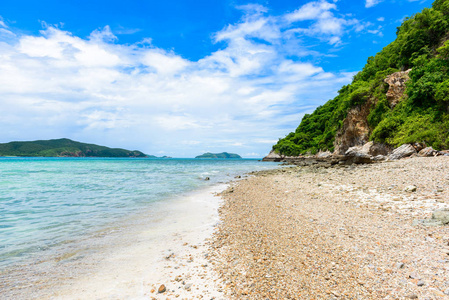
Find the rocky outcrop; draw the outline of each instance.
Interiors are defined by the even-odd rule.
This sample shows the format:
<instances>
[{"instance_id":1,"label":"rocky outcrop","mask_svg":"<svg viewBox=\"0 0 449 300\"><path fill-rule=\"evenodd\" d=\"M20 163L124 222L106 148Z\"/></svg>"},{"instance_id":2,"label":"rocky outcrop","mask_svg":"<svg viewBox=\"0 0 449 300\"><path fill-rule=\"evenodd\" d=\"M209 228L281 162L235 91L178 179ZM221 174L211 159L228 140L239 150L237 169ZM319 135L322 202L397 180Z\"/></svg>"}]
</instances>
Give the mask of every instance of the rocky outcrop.
<instances>
[{"instance_id":1,"label":"rocky outcrop","mask_svg":"<svg viewBox=\"0 0 449 300\"><path fill-rule=\"evenodd\" d=\"M370 107L369 103L363 104L365 105L355 107L348 112L347 116L344 121L341 129L337 132L334 143L334 153L339 155L343 155L349 148L356 146L361 146L365 144L369 140L370 130L368 122L367 117L370 111Z\"/></svg>"},{"instance_id":2,"label":"rocky outcrop","mask_svg":"<svg viewBox=\"0 0 449 300\"><path fill-rule=\"evenodd\" d=\"M391 108L395 107L401 100L403 98L406 87L405 83L410 79L408 74L410 73L411 69L408 70L394 73L388 76L384 81L386 83L390 86L386 94L387 99Z\"/></svg>"},{"instance_id":3,"label":"rocky outcrop","mask_svg":"<svg viewBox=\"0 0 449 300\"><path fill-rule=\"evenodd\" d=\"M368 142L371 131L367 118L377 101L376 99L369 99L365 104L352 108L348 113L343 122L342 128L337 132L334 143L335 154L342 155L351 147L364 145ZM390 75L383 81L389 85L389 88L386 95L390 106L392 108L403 99L406 87L405 83L410 79L408 75L411 69L407 70L408 71L397 72ZM391 149L385 146L379 148L378 153L368 153L373 156L385 155L391 151Z\"/></svg>"}]
</instances>

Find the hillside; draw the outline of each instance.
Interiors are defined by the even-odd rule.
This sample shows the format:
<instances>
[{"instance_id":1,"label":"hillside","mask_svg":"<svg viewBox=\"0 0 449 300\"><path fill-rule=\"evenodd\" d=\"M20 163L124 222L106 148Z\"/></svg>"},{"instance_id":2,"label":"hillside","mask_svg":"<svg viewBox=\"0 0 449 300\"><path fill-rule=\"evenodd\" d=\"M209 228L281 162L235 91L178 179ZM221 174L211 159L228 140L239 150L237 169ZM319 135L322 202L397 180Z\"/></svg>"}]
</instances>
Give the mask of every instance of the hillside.
<instances>
[{"instance_id":1,"label":"hillside","mask_svg":"<svg viewBox=\"0 0 449 300\"><path fill-rule=\"evenodd\" d=\"M116 148L110 148L93 144L87 144L78 142L63 138L64 139L43 140L19 142L0 143L0 156L14 156L37 157L146 157L146 155L139 151L132 151Z\"/></svg>"},{"instance_id":2,"label":"hillside","mask_svg":"<svg viewBox=\"0 0 449 300\"><path fill-rule=\"evenodd\" d=\"M227 159L240 159L242 158L240 155L231 153L224 152L222 153L208 153L210 152L194 157L196 158L200 158L205 159L203 158L210 159L214 158Z\"/></svg>"},{"instance_id":3,"label":"hillside","mask_svg":"<svg viewBox=\"0 0 449 300\"><path fill-rule=\"evenodd\" d=\"M283 155L294 156L309 153L315 154L320 150L343 154L349 147L362 145L370 140L388 147L396 147L402 144L418 142L437 149L449 148L449 40L449 0L436 0L431 7L405 20L397 30L397 38L374 57L369 57L364 69L354 76L352 83L341 88L337 96L318 108L311 114L305 115L296 130L280 140L273 147L274 151Z\"/></svg>"}]
</instances>

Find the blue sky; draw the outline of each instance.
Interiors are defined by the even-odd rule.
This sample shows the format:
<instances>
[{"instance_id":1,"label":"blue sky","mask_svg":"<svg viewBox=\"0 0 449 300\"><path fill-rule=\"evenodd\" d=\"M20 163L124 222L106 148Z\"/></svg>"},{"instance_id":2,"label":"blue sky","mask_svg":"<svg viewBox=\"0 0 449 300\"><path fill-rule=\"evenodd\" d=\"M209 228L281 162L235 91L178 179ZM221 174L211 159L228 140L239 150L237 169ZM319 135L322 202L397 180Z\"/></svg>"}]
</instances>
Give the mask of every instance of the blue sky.
<instances>
[{"instance_id":1,"label":"blue sky","mask_svg":"<svg viewBox=\"0 0 449 300\"><path fill-rule=\"evenodd\" d=\"M234 152L246 157L264 157L277 140L296 128L302 116L335 96L338 89L351 81L353 75L363 67L368 57L374 55L394 39L396 30L403 18L431 6L431 1L385 0L341 1L242 1L238 0L164 1L142 0L116 1L36 1L2 0L0 4L0 123L2 130L0 141L47 139L65 137L80 141L144 151L149 154L191 157L206 152Z\"/></svg>"}]
</instances>

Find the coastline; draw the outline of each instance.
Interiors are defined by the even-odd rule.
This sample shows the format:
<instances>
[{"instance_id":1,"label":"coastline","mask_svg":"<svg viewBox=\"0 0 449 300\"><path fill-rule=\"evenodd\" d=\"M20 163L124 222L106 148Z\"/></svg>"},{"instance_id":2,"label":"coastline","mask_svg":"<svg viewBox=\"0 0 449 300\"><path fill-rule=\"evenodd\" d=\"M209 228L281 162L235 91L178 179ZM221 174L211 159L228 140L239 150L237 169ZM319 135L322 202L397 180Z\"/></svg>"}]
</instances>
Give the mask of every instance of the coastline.
<instances>
[{"instance_id":1,"label":"coastline","mask_svg":"<svg viewBox=\"0 0 449 300\"><path fill-rule=\"evenodd\" d=\"M155 220L150 227L144 214L104 232L98 232L96 236L86 239L85 244L79 244L72 250L68 249L58 255L9 273L2 272L1 299L147 299L149 298L164 299L170 296L188 299L202 295L221 298L221 293L215 283L218 277L208 265L206 239L210 238L218 221L218 209L221 199L215 195L226 188L227 184L217 184L179 196L168 202L160 203L155 215L150 216ZM163 283L168 291L159 294L158 289Z\"/></svg>"},{"instance_id":2,"label":"coastline","mask_svg":"<svg viewBox=\"0 0 449 300\"><path fill-rule=\"evenodd\" d=\"M434 299L449 299L449 226L424 226L421 220L430 219L434 210L449 207L449 159L445 157L413 158L390 162L366 165L337 166L332 168L312 167L294 167L260 173L233 184L221 194L224 199L220 212L221 221L210 245L211 259L224 285L225 297L233 299Z\"/></svg>"}]
</instances>

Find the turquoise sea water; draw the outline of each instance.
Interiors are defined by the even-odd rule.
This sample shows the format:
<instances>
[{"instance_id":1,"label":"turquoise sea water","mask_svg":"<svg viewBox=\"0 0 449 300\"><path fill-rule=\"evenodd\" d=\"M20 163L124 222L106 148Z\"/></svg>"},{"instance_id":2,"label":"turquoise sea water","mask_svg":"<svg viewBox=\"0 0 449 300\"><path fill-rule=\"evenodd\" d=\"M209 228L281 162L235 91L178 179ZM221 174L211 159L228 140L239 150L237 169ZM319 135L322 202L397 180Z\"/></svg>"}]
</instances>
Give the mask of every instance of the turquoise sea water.
<instances>
[{"instance_id":1,"label":"turquoise sea water","mask_svg":"<svg viewBox=\"0 0 449 300\"><path fill-rule=\"evenodd\" d=\"M244 159L240 160L157 159L61 158L0 158L0 268L18 263L37 255L59 244L77 240L132 214L162 203L178 194L189 192L202 187L220 182L227 182L236 176L251 171L275 168L277 164ZM205 181L205 177L210 177L210 181Z\"/></svg>"}]
</instances>

